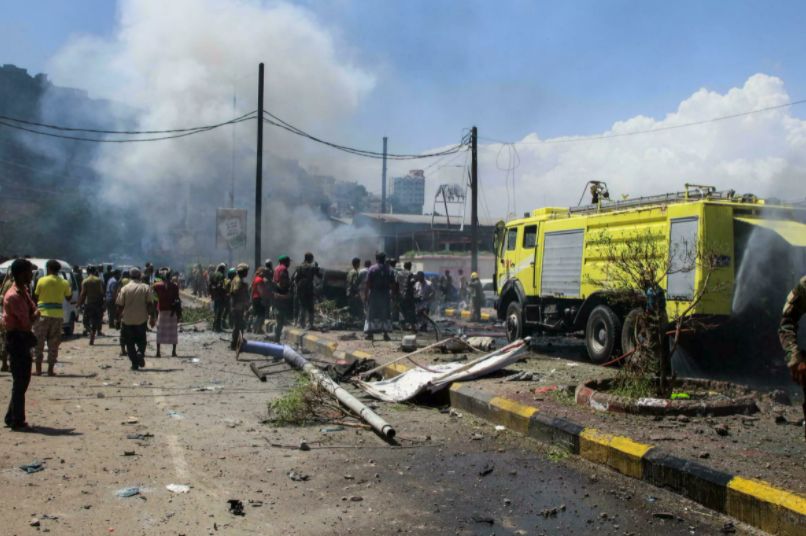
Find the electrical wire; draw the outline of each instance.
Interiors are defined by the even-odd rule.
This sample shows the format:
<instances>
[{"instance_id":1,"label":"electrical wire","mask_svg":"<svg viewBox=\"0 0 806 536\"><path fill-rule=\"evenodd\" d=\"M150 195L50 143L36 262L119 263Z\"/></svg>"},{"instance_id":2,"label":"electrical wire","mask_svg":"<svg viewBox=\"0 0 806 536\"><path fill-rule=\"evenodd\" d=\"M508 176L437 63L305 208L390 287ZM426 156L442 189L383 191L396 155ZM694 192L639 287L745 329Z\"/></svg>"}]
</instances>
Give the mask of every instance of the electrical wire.
<instances>
[{"instance_id":1,"label":"electrical wire","mask_svg":"<svg viewBox=\"0 0 806 536\"><path fill-rule=\"evenodd\" d=\"M245 116L217 125L206 127L176 135L153 138L112 140L92 138L83 138L71 136L66 136L39 131L10 124L0 120L0 125L6 126L15 129L55 138L66 139L86 142L105 143L134 143L158 141L185 137L204 132L225 126L255 119L251 114L246 114L250 116Z\"/></svg>"},{"instance_id":2,"label":"electrical wire","mask_svg":"<svg viewBox=\"0 0 806 536\"><path fill-rule=\"evenodd\" d=\"M61 131L98 133L105 134L160 134L169 133L188 132L200 130L207 130L216 128L230 124L235 121L256 114L256 110L237 118L223 123L214 125L210 125L181 129L144 131L116 131L65 127L40 123L32 122L0 115L0 119L16 122L32 126L36 126Z\"/></svg>"},{"instance_id":3,"label":"electrical wire","mask_svg":"<svg viewBox=\"0 0 806 536\"><path fill-rule=\"evenodd\" d=\"M36 172L55 176L81 182L90 180L88 179L82 178L64 175L56 173L46 171L34 168L3 159L0 159L0 162L31 170Z\"/></svg>"},{"instance_id":4,"label":"electrical wire","mask_svg":"<svg viewBox=\"0 0 806 536\"><path fill-rule=\"evenodd\" d=\"M371 151L357 149L341 145L326 141L311 135L288 123L267 111L263 111L265 115L272 119L263 118L264 123L286 130L297 135L338 150L359 156L378 159L397 160L411 160L429 158L454 154L460 151L467 146L467 141L465 136L460 143L449 149L435 153L415 155L395 154L387 154Z\"/></svg>"},{"instance_id":5,"label":"electrical wire","mask_svg":"<svg viewBox=\"0 0 806 536\"><path fill-rule=\"evenodd\" d=\"M570 139L560 139L541 141L530 141L508 142L482 137L478 138L497 143L519 145L537 145L548 144L571 143L638 135L690 127L715 122L732 119L736 118L806 103L806 99L789 103L751 111L678 125L625 133L582 137Z\"/></svg>"}]
</instances>

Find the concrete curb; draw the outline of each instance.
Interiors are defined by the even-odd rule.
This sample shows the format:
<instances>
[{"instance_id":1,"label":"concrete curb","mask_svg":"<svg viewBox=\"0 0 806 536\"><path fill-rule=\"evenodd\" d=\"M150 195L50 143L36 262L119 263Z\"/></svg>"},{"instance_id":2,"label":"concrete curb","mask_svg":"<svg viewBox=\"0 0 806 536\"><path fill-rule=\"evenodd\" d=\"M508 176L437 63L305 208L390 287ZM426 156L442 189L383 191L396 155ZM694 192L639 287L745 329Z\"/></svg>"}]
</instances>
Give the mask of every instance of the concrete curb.
<instances>
[{"instance_id":1,"label":"concrete curb","mask_svg":"<svg viewBox=\"0 0 806 536\"><path fill-rule=\"evenodd\" d=\"M190 300L198 301L204 303L208 308L210 304L210 298L195 296L194 297L192 293L185 290L180 290L180 296Z\"/></svg>"},{"instance_id":2,"label":"concrete curb","mask_svg":"<svg viewBox=\"0 0 806 536\"><path fill-rule=\"evenodd\" d=\"M470 319L471 314L470 311L462 311L454 309L446 309L443 314L446 316L465 319ZM495 318L491 314L487 313L481 313L481 318L484 322Z\"/></svg>"},{"instance_id":3,"label":"concrete curb","mask_svg":"<svg viewBox=\"0 0 806 536\"><path fill-rule=\"evenodd\" d=\"M664 487L711 509L734 517L741 521L770 533L782 536L797 536L806 534L806 498L792 492L777 488L764 481L748 479L707 467L695 461L676 456L652 445L642 444L624 436L618 436L543 413L538 409L507 399L491 395L468 384L456 383L449 388L450 403L452 407L512 430L609 468L626 475L660 487ZM337 351L338 343L295 329L287 330L288 340L330 357L373 358L370 354L357 350ZM395 377L409 369L404 365L396 363L382 368L385 378Z\"/></svg>"}]
</instances>

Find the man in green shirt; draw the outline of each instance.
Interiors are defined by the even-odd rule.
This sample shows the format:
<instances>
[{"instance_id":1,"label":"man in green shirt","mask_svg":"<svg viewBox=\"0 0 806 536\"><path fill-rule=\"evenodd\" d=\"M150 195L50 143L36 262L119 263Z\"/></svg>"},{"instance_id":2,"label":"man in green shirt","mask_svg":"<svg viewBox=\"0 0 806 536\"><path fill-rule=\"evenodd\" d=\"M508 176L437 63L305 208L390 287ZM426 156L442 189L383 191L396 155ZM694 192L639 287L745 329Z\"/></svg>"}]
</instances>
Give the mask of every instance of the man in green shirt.
<instances>
[{"instance_id":1,"label":"man in green shirt","mask_svg":"<svg viewBox=\"0 0 806 536\"><path fill-rule=\"evenodd\" d=\"M101 334L103 322L104 301L105 297L102 280L97 275L97 269L93 266L88 266L88 276L83 280L78 302L78 307L84 306L84 326L90 336L90 345L94 345L96 336Z\"/></svg>"}]
</instances>

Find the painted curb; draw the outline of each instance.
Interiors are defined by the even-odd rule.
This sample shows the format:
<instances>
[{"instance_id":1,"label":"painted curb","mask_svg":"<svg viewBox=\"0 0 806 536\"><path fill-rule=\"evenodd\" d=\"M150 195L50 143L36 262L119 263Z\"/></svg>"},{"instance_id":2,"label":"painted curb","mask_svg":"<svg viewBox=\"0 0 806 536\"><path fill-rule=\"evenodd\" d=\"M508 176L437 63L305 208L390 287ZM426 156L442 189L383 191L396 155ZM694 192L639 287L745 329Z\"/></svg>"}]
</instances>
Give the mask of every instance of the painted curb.
<instances>
[{"instance_id":1,"label":"painted curb","mask_svg":"<svg viewBox=\"0 0 806 536\"><path fill-rule=\"evenodd\" d=\"M770 533L782 536L798 536L806 534L806 497L775 487L764 481L744 478L707 467L693 460L682 458L651 445L639 443L627 437L615 435L593 428L583 426L566 419L552 416L518 402L489 394L469 384L455 383L449 388L450 404L454 409L468 413L563 450L650 484L668 489L711 509L734 517L741 521ZM338 343L295 329L287 330L288 340L330 357L373 358L370 354L359 350L337 351ZM399 363L383 366L384 378L390 378L401 374L409 368Z\"/></svg>"},{"instance_id":2,"label":"painted curb","mask_svg":"<svg viewBox=\"0 0 806 536\"><path fill-rule=\"evenodd\" d=\"M446 309L443 314L446 316L465 319L470 319L471 314L470 311L462 311L454 309ZM493 315L486 313L481 313L481 320L485 321L493 319L494 321Z\"/></svg>"}]
</instances>

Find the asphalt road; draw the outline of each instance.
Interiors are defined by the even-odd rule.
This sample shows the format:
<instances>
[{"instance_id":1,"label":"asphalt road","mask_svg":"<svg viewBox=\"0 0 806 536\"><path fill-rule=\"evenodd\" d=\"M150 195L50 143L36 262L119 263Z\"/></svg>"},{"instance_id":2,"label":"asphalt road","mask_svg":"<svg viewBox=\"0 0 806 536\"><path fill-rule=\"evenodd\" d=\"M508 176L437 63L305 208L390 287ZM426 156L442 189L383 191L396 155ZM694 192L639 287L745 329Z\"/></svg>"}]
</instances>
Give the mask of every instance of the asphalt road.
<instances>
[{"instance_id":1,"label":"asphalt road","mask_svg":"<svg viewBox=\"0 0 806 536\"><path fill-rule=\"evenodd\" d=\"M262 384L249 372L248 361L237 362L217 333L201 332L180 334L180 358L147 358L147 369L131 373L125 360L118 359L115 337L102 338L96 347L88 347L86 338L75 337L63 342L62 377L33 379L29 394L28 420L41 428L37 435L0 431L0 508L4 513L4 534L31 534L37 530L66 535L110 533L139 535L254 534L529 534L574 535L600 533L627 535L717 534L728 519L681 498L558 452L548 452L539 444L469 416L450 416L433 407L379 403L379 413L398 429L398 446L389 445L369 431L352 429L324 433L321 424L298 428L276 428L267 423L266 400L282 395L295 381L294 371L279 372ZM45 460L44 471L27 475L18 465ZM245 515L237 516L227 512L230 498L244 503ZM189 485L189 494L175 494L165 488L169 484ZM139 494L124 498L116 494L127 487L139 487ZM312 450L274 448L271 444L295 447L306 439ZM292 470L310 476L306 481L293 481L288 475ZM11 378L2 373L0 383L7 394ZM737 524L737 534L759 533ZM129 434L154 434L146 439L128 439ZM33 517L40 520L39 529L28 526ZM485 466L493 470L480 477Z\"/></svg>"}]
</instances>

